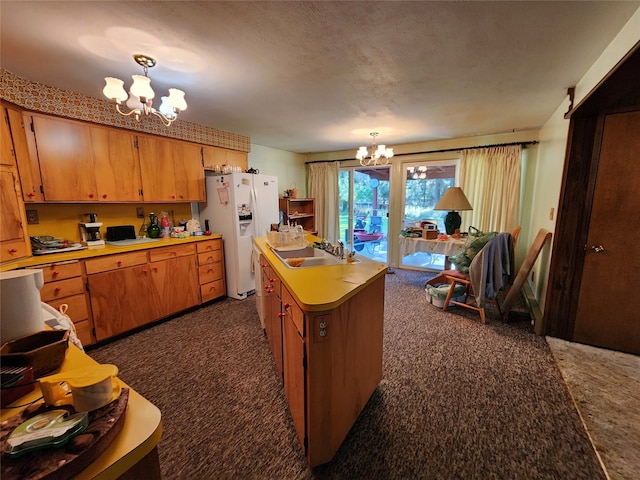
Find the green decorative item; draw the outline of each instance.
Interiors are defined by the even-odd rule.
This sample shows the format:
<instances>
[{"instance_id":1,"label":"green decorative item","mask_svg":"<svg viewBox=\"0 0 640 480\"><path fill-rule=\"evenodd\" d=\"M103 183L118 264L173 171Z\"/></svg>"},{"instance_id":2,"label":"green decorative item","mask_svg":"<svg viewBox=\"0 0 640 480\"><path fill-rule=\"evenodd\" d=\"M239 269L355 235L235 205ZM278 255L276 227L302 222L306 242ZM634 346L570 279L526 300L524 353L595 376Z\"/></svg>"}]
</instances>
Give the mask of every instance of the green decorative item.
<instances>
[{"instance_id":1,"label":"green decorative item","mask_svg":"<svg viewBox=\"0 0 640 480\"><path fill-rule=\"evenodd\" d=\"M149 216L150 223L148 227L147 228L147 234L149 238L159 238L160 236L160 228L158 224L158 219L156 215L152 212Z\"/></svg>"}]
</instances>

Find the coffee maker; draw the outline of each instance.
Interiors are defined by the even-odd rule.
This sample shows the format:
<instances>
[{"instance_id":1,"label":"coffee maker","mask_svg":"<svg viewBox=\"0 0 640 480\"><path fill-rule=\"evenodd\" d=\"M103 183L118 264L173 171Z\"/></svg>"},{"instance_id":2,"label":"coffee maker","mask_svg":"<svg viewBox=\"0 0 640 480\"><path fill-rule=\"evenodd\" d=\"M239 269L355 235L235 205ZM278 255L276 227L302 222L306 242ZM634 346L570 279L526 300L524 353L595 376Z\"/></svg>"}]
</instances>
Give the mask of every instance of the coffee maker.
<instances>
[{"instance_id":1,"label":"coffee maker","mask_svg":"<svg viewBox=\"0 0 640 480\"><path fill-rule=\"evenodd\" d=\"M89 213L85 215L88 217L89 221L80 223L80 227L82 240L82 243L90 247L97 246L105 246L105 241L101 238L100 229L102 223L97 221L97 214L93 213Z\"/></svg>"}]
</instances>

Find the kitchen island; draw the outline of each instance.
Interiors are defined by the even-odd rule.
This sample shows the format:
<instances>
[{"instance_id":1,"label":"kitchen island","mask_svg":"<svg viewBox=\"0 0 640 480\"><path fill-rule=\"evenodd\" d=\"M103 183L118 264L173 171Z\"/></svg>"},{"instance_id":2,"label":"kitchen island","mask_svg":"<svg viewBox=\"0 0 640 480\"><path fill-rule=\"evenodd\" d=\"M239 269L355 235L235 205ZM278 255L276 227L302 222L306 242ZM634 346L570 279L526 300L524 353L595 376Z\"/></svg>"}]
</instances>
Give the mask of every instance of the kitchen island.
<instances>
[{"instance_id":1,"label":"kitchen island","mask_svg":"<svg viewBox=\"0 0 640 480\"><path fill-rule=\"evenodd\" d=\"M388 269L386 265L361 257L354 263L296 268L286 265L270 248L265 237L253 239L260 253L261 283L263 291L261 298L266 333L283 386L300 443L311 467L331 461L382 378L382 366L385 275ZM309 235L308 240L312 242L317 239Z\"/></svg>"}]
</instances>

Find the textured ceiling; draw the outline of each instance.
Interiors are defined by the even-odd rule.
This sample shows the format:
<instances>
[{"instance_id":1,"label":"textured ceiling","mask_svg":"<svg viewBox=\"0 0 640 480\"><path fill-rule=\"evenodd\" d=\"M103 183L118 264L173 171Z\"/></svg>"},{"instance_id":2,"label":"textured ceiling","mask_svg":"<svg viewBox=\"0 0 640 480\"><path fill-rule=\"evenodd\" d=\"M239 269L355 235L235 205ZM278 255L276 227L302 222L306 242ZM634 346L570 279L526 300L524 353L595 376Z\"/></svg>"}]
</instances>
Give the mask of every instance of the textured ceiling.
<instances>
[{"instance_id":1,"label":"textured ceiling","mask_svg":"<svg viewBox=\"0 0 640 480\"><path fill-rule=\"evenodd\" d=\"M379 142L388 145L539 128L562 103L568 87L576 84L639 7L640 1L468 2L393 1L360 2L84 1L1 1L1 66L23 78L100 98L105 76L117 76L130 86L130 75L143 73L130 56L139 52L155 57L159 64L148 72L158 97L174 86L185 90L188 109L181 115L182 119L249 136L255 144L301 153L349 149L370 144L369 131L380 131Z\"/></svg>"}]
</instances>

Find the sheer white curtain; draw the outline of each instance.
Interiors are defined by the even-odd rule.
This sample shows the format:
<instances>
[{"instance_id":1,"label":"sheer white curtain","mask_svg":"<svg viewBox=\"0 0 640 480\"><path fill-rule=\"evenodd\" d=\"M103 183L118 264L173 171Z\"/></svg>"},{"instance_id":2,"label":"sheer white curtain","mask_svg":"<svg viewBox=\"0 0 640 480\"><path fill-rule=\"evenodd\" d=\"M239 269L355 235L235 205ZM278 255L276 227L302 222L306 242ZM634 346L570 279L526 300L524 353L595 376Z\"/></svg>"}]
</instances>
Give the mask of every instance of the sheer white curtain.
<instances>
[{"instance_id":1,"label":"sheer white curtain","mask_svg":"<svg viewBox=\"0 0 640 480\"><path fill-rule=\"evenodd\" d=\"M331 242L336 242L339 238L339 186L338 182L339 166L339 162L319 162L309 164L308 194L310 198L315 198L316 218L316 226L319 237L325 238Z\"/></svg>"},{"instance_id":2,"label":"sheer white curtain","mask_svg":"<svg viewBox=\"0 0 640 480\"><path fill-rule=\"evenodd\" d=\"M463 151L461 156L460 171L460 185L472 206L474 210L461 213L464 225L473 226L483 231L512 231L519 223L519 215L522 151L522 145L505 146L473 149Z\"/></svg>"}]
</instances>

